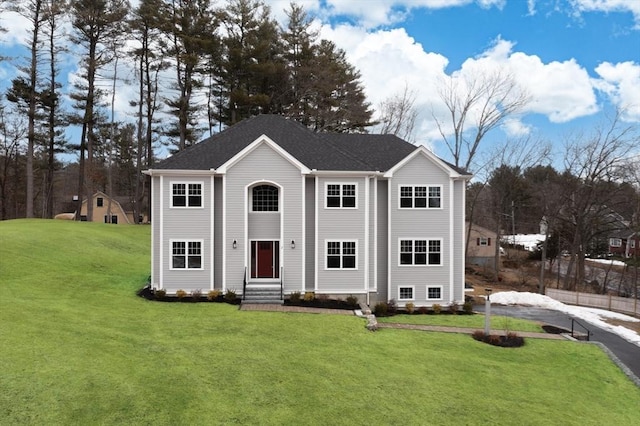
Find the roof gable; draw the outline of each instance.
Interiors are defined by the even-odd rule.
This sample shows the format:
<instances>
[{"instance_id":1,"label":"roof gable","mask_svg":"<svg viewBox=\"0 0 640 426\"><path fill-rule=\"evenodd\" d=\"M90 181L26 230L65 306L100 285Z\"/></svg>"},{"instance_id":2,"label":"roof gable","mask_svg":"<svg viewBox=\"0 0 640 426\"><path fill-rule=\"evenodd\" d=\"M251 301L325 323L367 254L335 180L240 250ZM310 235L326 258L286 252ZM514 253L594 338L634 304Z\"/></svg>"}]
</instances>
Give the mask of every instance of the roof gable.
<instances>
[{"instance_id":1,"label":"roof gable","mask_svg":"<svg viewBox=\"0 0 640 426\"><path fill-rule=\"evenodd\" d=\"M438 157L425 147L424 146L420 146L388 170L383 176L390 178L395 172L403 167L413 159L420 155L425 157L444 172L451 178L458 179L470 179L471 175L460 169L446 162Z\"/></svg>"},{"instance_id":2,"label":"roof gable","mask_svg":"<svg viewBox=\"0 0 640 426\"><path fill-rule=\"evenodd\" d=\"M302 174L307 174L311 172L307 167L285 150L267 136L266 135L262 135L215 170L219 173L226 173L228 169L232 167L241 160L262 145L267 145L273 150L290 163L300 170Z\"/></svg>"}]
</instances>

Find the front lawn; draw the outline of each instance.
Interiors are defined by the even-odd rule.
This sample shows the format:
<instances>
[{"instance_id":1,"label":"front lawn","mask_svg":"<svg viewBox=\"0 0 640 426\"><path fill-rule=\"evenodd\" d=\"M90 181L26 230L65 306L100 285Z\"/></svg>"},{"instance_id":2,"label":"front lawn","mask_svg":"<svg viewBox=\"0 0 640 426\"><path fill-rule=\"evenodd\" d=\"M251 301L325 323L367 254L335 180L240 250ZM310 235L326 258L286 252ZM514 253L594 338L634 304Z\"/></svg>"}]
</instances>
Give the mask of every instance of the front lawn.
<instances>
[{"instance_id":1,"label":"front lawn","mask_svg":"<svg viewBox=\"0 0 640 426\"><path fill-rule=\"evenodd\" d=\"M480 330L484 330L484 324L485 318L484 314L462 315L438 314L422 315L414 314L410 315L406 314L400 314L392 316L377 318L378 322L385 323L392 323L411 324L455 327L474 328ZM492 330L504 332L508 331L521 332L544 332L540 324L535 322L516 318L492 315L490 323Z\"/></svg>"},{"instance_id":2,"label":"front lawn","mask_svg":"<svg viewBox=\"0 0 640 426\"><path fill-rule=\"evenodd\" d=\"M134 296L149 274L149 227L108 225L37 220L0 221L0 424L25 424L156 424L290 424L319 425L423 424L640 425L640 389L633 385L597 346L568 342L531 339L520 349L499 348L474 341L470 336L385 329L377 332L366 331L364 319L338 315L248 312L226 304L158 303Z\"/></svg>"}]
</instances>

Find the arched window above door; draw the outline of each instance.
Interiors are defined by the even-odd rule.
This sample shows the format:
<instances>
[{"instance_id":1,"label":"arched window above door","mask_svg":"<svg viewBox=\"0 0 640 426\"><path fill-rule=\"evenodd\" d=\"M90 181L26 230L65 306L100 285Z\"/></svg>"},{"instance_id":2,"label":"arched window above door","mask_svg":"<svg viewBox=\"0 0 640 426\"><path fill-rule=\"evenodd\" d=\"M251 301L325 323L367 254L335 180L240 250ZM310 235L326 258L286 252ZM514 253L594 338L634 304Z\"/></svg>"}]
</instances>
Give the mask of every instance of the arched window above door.
<instances>
[{"instance_id":1,"label":"arched window above door","mask_svg":"<svg viewBox=\"0 0 640 426\"><path fill-rule=\"evenodd\" d=\"M270 185L259 185L252 188L252 211L257 212L278 212L279 210L278 193L279 191L277 187Z\"/></svg>"}]
</instances>

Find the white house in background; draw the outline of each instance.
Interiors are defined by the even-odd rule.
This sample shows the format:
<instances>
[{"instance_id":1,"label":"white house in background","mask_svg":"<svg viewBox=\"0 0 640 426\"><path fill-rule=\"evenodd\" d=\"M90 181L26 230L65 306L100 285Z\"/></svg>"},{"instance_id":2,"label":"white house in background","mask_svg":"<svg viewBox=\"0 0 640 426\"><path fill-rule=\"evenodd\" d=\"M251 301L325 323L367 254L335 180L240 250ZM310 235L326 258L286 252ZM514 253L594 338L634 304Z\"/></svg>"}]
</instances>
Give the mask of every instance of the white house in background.
<instances>
[{"instance_id":1,"label":"white house in background","mask_svg":"<svg viewBox=\"0 0 640 426\"><path fill-rule=\"evenodd\" d=\"M165 160L146 172L152 180L152 287L173 293L177 290L232 290L249 298L272 291L268 297L281 299L281 294L312 292L337 297L352 295L371 304L394 299L402 306L409 301L418 306L464 301L465 187L470 175L440 159L424 147L417 147L391 135L314 133L299 123L279 116L259 115L243 121Z\"/></svg>"}]
</instances>

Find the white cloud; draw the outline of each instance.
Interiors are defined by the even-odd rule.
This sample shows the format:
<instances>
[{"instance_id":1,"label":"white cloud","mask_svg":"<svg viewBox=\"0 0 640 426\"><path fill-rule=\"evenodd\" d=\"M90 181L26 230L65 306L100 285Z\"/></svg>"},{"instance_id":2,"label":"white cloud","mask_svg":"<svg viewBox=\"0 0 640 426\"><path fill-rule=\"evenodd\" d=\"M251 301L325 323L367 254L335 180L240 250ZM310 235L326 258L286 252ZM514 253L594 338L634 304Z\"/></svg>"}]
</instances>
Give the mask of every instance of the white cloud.
<instances>
[{"instance_id":1,"label":"white cloud","mask_svg":"<svg viewBox=\"0 0 640 426\"><path fill-rule=\"evenodd\" d=\"M606 13L619 12L629 12L633 14L636 24L636 28L640 29L640 0L569 0L577 15L583 12L602 12Z\"/></svg>"},{"instance_id":2,"label":"white cloud","mask_svg":"<svg viewBox=\"0 0 640 426\"><path fill-rule=\"evenodd\" d=\"M609 96L613 104L623 112L622 119L630 121L640 121L640 64L628 62L613 64L605 62L596 67L595 71L602 78L594 83L597 87Z\"/></svg>"},{"instance_id":3,"label":"white cloud","mask_svg":"<svg viewBox=\"0 0 640 426\"><path fill-rule=\"evenodd\" d=\"M13 11L4 11L0 16L0 26L5 28L6 32L0 34L0 45L12 46L26 43L26 42L31 24L27 18Z\"/></svg>"}]
</instances>

